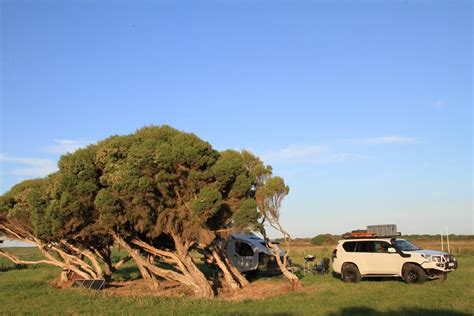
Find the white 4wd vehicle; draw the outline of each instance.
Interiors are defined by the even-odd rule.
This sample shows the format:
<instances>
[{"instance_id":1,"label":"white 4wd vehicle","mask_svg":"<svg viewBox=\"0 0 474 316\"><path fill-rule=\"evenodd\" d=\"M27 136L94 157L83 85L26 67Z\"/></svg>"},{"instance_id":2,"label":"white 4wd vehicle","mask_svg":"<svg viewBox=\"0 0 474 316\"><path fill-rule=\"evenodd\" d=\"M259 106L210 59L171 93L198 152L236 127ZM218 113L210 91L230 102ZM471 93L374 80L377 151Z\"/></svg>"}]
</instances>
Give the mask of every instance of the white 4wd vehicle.
<instances>
[{"instance_id":1,"label":"white 4wd vehicle","mask_svg":"<svg viewBox=\"0 0 474 316\"><path fill-rule=\"evenodd\" d=\"M340 274L343 281L358 283L362 278L369 277L401 277L408 283L423 283L426 279L447 278L447 273L457 269L457 259L452 255L444 252L429 250L424 250L403 239L395 238L369 237L367 238L356 238L340 240L336 248L333 252L332 260L333 270L335 273Z\"/></svg>"}]
</instances>

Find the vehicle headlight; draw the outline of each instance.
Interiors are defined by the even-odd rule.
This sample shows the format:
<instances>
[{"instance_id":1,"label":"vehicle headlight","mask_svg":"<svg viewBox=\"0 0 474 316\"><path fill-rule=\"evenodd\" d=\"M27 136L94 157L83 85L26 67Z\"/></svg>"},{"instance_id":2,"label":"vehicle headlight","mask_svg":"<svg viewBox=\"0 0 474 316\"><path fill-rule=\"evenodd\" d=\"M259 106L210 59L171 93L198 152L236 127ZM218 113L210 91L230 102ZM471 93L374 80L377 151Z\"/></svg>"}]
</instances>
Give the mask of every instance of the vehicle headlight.
<instances>
[{"instance_id":1,"label":"vehicle headlight","mask_svg":"<svg viewBox=\"0 0 474 316\"><path fill-rule=\"evenodd\" d=\"M428 261L428 262L439 263L443 262L443 261L440 256L424 254L422 254L420 255Z\"/></svg>"},{"instance_id":2,"label":"vehicle headlight","mask_svg":"<svg viewBox=\"0 0 474 316\"><path fill-rule=\"evenodd\" d=\"M420 255L427 260L429 262L433 262L433 259L432 261L433 257L431 255L423 254Z\"/></svg>"}]
</instances>

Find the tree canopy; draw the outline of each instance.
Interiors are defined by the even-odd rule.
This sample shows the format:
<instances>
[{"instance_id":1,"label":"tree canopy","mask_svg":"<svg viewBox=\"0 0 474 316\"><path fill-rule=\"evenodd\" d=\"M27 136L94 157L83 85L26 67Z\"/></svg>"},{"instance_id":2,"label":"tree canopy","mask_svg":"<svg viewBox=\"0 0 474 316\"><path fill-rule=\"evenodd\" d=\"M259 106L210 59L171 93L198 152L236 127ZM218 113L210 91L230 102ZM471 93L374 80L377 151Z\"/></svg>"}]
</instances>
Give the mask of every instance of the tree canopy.
<instances>
[{"instance_id":1,"label":"tree canopy","mask_svg":"<svg viewBox=\"0 0 474 316\"><path fill-rule=\"evenodd\" d=\"M14 187L0 199L0 231L14 234L21 229L27 231L25 236L36 243L47 254L53 248L68 266L76 265L76 272L96 277L103 275L101 266L105 263L106 269L105 274L110 275L115 269L111 261L111 246L115 243L124 248L135 261L145 279L158 288L162 278L185 284L198 296L212 296L211 286L190 255L191 249L210 250L219 267L223 271L227 283L233 288L245 285L244 279L232 265L224 253L215 247L214 240L225 236L224 232L239 229L258 229L264 232L263 223L277 224L281 202L289 190L282 178L272 176L272 169L248 151L225 150L220 152L194 134L182 132L168 126L148 126L126 136L112 136L102 141L61 157L58 164L59 171L43 179L26 181Z\"/></svg>"}]
</instances>

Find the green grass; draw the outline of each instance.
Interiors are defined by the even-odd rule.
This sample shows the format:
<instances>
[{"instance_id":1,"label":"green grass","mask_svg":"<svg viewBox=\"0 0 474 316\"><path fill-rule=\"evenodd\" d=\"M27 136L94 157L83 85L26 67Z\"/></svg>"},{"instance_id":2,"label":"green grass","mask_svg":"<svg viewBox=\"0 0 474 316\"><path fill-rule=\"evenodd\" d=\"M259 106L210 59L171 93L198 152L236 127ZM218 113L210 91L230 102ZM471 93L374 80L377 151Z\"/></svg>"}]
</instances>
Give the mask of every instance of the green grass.
<instances>
[{"instance_id":1,"label":"green grass","mask_svg":"<svg viewBox=\"0 0 474 316\"><path fill-rule=\"evenodd\" d=\"M247 315L277 314L282 315L368 315L372 314L395 315L472 315L474 311L474 256L459 256L459 270L450 274L446 282L431 281L421 285L408 285L398 280L374 280L364 281L359 284L345 284L331 275L322 276L308 275L302 278L305 287L315 289L306 293L292 293L263 300L246 300L239 302L231 302L218 299L163 298L147 296L138 298L118 297L111 297L102 292L91 292L79 289L70 289L62 290L51 287L47 282L57 276L58 270L48 266L29 267L25 269L0 272L0 314L121 314L220 315L226 314ZM24 256L32 258L36 256L34 249L14 249ZM125 279L127 274L118 274L117 279ZM131 263L126 269L134 271Z\"/></svg>"}]
</instances>

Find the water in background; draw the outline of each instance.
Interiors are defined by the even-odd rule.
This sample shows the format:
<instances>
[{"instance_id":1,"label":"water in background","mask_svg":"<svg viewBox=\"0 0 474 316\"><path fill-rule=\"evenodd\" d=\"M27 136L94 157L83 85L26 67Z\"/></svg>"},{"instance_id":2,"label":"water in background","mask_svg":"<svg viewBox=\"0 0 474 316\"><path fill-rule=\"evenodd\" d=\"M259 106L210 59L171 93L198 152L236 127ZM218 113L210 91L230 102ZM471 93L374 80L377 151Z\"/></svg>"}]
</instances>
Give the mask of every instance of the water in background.
<instances>
[{"instance_id":1,"label":"water in background","mask_svg":"<svg viewBox=\"0 0 474 316\"><path fill-rule=\"evenodd\" d=\"M31 243L30 243L15 241L14 241L7 240L2 243L0 243L0 248L17 247L35 247L35 244Z\"/></svg>"}]
</instances>

